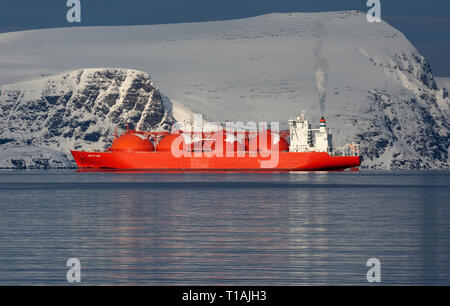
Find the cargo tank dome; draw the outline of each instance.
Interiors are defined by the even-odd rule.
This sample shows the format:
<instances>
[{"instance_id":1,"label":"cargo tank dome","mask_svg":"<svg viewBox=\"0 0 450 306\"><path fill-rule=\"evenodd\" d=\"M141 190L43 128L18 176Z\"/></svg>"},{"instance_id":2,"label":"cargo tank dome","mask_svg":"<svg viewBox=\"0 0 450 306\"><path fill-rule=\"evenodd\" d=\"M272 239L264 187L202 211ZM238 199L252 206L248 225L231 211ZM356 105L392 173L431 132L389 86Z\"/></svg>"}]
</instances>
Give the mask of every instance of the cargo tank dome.
<instances>
[{"instance_id":1,"label":"cargo tank dome","mask_svg":"<svg viewBox=\"0 0 450 306\"><path fill-rule=\"evenodd\" d=\"M270 129L261 133L257 136L255 136L249 140L248 149L250 151L254 150L255 147L258 151L269 150L267 151L272 151L272 147L278 143L278 151L282 152L285 151L289 151L289 144L285 138L281 136L277 133L272 133ZM265 138L263 137L266 137L266 144L263 144L260 140Z\"/></svg>"},{"instance_id":2,"label":"cargo tank dome","mask_svg":"<svg viewBox=\"0 0 450 306\"><path fill-rule=\"evenodd\" d=\"M206 141L205 139L204 149L213 151L217 149L218 151L227 152L233 151L234 152L245 151L246 147L244 141L235 135L231 134L221 133L215 133L207 137Z\"/></svg>"},{"instance_id":3,"label":"cargo tank dome","mask_svg":"<svg viewBox=\"0 0 450 306\"><path fill-rule=\"evenodd\" d=\"M179 134L169 134L161 139L158 143L156 147L156 151L159 152L171 152L172 150L172 145L175 140L179 137L183 137L184 138L183 135ZM192 146L192 144L187 143L185 139L183 139L184 140L180 142L179 148L182 152L183 151L183 147L187 149L187 150L191 150Z\"/></svg>"},{"instance_id":4,"label":"cargo tank dome","mask_svg":"<svg viewBox=\"0 0 450 306\"><path fill-rule=\"evenodd\" d=\"M149 139L144 136L139 135L131 133L128 133L114 139L113 143L110 149L113 152L149 152L154 151L154 147L152 143Z\"/></svg>"}]
</instances>

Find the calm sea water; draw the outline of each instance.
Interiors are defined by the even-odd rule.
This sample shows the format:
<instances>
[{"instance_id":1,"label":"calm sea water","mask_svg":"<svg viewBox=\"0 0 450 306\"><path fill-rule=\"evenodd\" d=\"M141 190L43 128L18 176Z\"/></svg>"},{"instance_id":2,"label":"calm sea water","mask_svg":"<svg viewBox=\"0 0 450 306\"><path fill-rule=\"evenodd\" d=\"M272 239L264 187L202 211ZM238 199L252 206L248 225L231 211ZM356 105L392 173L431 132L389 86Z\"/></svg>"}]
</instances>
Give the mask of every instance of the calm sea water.
<instances>
[{"instance_id":1,"label":"calm sea water","mask_svg":"<svg viewBox=\"0 0 450 306\"><path fill-rule=\"evenodd\" d=\"M381 262L381 284L450 284L450 172L410 172L302 173L81 173L65 171L0 171L0 285L66 285L67 259L75 257L81 261L81 284L216 285L315 285L367 284L367 259L378 258Z\"/></svg>"}]
</instances>

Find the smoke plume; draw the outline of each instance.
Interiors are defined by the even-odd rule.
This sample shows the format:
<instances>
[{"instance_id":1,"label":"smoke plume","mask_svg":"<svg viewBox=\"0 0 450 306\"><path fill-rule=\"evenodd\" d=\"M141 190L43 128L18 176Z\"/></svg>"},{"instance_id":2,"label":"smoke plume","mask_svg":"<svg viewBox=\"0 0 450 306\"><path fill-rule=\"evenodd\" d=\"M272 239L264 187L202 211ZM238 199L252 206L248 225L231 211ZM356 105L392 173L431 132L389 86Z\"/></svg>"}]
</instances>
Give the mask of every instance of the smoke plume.
<instances>
[{"instance_id":1,"label":"smoke plume","mask_svg":"<svg viewBox=\"0 0 450 306\"><path fill-rule=\"evenodd\" d=\"M314 53L316 60L314 67L315 71L314 76L316 88L318 92L319 97L319 101L322 114L323 116L325 112L326 90L326 86L328 75L328 63L326 59L322 53L323 47L323 43L322 39L326 32L323 23L320 21L315 21L313 24L313 36L318 37L318 44L314 51Z\"/></svg>"}]
</instances>

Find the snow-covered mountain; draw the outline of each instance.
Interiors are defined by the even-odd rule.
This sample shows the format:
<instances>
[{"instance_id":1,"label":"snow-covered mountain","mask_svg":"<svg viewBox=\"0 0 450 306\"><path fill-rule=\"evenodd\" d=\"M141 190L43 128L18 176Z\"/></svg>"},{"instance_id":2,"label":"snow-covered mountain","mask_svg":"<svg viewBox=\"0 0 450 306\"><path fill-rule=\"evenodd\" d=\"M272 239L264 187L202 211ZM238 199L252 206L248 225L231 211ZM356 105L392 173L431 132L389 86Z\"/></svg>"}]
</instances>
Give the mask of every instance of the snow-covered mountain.
<instances>
[{"instance_id":1,"label":"snow-covered mountain","mask_svg":"<svg viewBox=\"0 0 450 306\"><path fill-rule=\"evenodd\" d=\"M92 149L102 150L109 146L116 127L125 127L127 123L140 130L167 130L171 125L173 120L170 112L165 109L158 89L152 82L148 74L134 70L116 69L83 69L26 82L6 85L0 88L0 157L0 167L35 168L55 168L76 166L69 155L71 149Z\"/></svg>"},{"instance_id":2,"label":"snow-covered mountain","mask_svg":"<svg viewBox=\"0 0 450 306\"><path fill-rule=\"evenodd\" d=\"M324 99L323 108L337 147L353 141L360 143L364 159L363 166L378 168L448 168L450 102L447 90L436 83L428 63L401 33L386 23L368 23L364 13L348 12L273 14L245 19L215 22L127 27L84 27L40 30L0 34L1 51L0 56L0 106L4 107L13 92L21 92L15 103L22 106L30 104L36 97L28 99L27 95L44 93L50 79L60 80L64 74L42 78L42 76L74 70L66 73L71 80L75 80L80 67L126 67L151 73L152 79L167 98L168 103L157 103L160 110L158 119L152 121L152 127L164 128L172 119L185 120L194 113L202 113L209 121L276 121L283 122L305 110L308 119L315 121L321 116L320 98ZM72 137L64 137L72 128L63 125L62 134L54 136L50 142L44 139L45 131L35 126L34 132L25 132L30 125L46 126L40 117L14 115L16 119L3 120L9 115L2 112L1 130L0 139L20 138L19 144L33 137L32 144L67 152L69 147L93 146L95 142L84 138L92 134L100 140L99 147L106 143L105 134L111 135L115 122L100 110L110 114L112 108L100 95L98 99L89 98L90 111L72 111L75 121L91 121L89 129L81 132L81 127L74 128ZM55 81L60 96L73 91L74 81ZM93 78L96 87L108 86L121 78L120 73L111 80L107 77ZM51 114L60 108L74 107L62 98L58 98ZM124 120L130 116L139 116L135 113L114 113ZM17 130L11 136L9 128L13 120ZM102 89L103 95L107 95L108 89ZM97 70L88 70L92 76ZM322 95L317 91L323 87Z\"/></svg>"}]
</instances>

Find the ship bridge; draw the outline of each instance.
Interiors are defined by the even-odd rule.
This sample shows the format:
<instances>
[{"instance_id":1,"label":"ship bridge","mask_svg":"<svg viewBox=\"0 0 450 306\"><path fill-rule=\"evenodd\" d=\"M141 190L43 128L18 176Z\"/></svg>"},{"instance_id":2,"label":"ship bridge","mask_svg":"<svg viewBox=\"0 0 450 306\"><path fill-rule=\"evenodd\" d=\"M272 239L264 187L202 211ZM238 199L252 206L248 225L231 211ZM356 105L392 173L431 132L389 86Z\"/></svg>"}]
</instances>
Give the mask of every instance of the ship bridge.
<instances>
[{"instance_id":1,"label":"ship bridge","mask_svg":"<svg viewBox=\"0 0 450 306\"><path fill-rule=\"evenodd\" d=\"M332 136L331 132L326 128L326 121L323 116L320 120L320 129L312 129L309 121L305 119L305 113L302 111L302 115L294 119L289 120L290 138L290 152L326 152L331 154L333 153Z\"/></svg>"}]
</instances>

